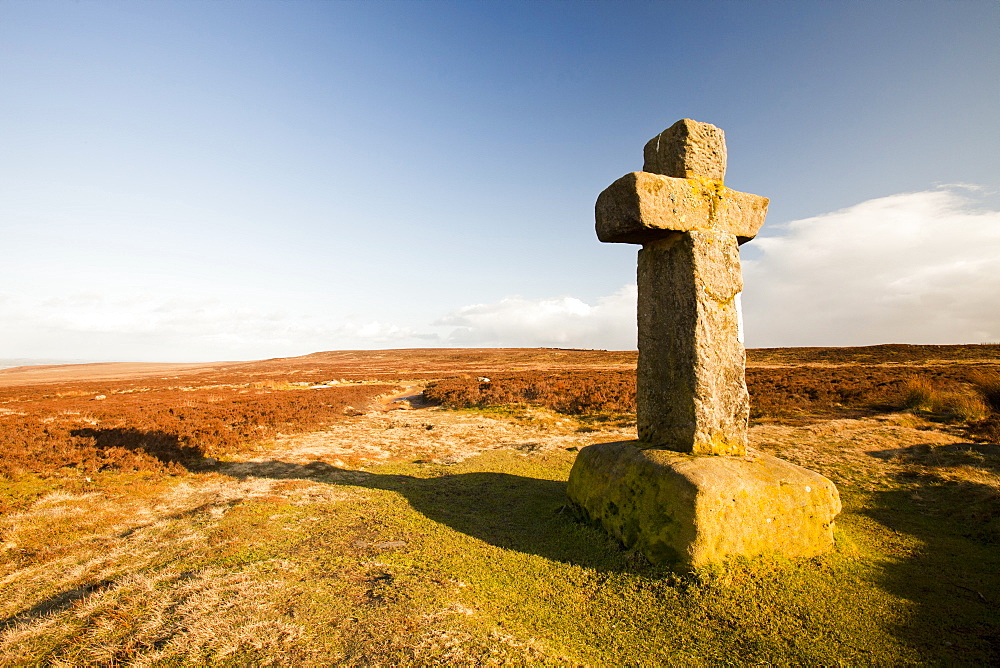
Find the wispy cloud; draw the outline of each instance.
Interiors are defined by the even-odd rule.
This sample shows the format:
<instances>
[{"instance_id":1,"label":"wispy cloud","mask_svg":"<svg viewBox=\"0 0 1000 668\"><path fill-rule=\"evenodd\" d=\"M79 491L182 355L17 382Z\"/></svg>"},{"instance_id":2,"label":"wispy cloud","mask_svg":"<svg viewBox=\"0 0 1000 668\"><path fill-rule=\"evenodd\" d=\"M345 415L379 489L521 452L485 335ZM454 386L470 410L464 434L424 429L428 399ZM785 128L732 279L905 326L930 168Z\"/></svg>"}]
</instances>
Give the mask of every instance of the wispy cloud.
<instances>
[{"instance_id":1,"label":"wispy cloud","mask_svg":"<svg viewBox=\"0 0 1000 668\"><path fill-rule=\"evenodd\" d=\"M839 211L788 223L778 236L757 238L758 259L744 262L745 290L743 298L748 346L857 345L885 342L940 343L1000 341L1000 212L981 207L972 197L987 190L971 184L949 184L930 190L873 199ZM624 349L635 347L636 286L630 285L590 305L574 297L528 300L516 297L461 308L434 323L455 328L443 341L450 346L561 346Z\"/></svg>"},{"instance_id":2,"label":"wispy cloud","mask_svg":"<svg viewBox=\"0 0 1000 668\"><path fill-rule=\"evenodd\" d=\"M938 343L1000 341L1000 213L978 205L979 189L957 184L870 200L839 211L789 223L775 236L756 239L757 259L744 261L745 289L744 300L747 346L854 345L884 342ZM613 294L589 302L571 295L538 299L511 296L498 301L464 306L429 322L394 317L394 313L354 315L330 308L321 295L289 301L280 295L266 298L251 291L231 294L185 291L167 286L157 291L97 284L55 293L0 292L0 352L12 356L195 361L205 359L248 359L335 349L446 346L564 347L634 349L636 342L636 286L626 285Z\"/></svg>"},{"instance_id":3,"label":"wispy cloud","mask_svg":"<svg viewBox=\"0 0 1000 668\"><path fill-rule=\"evenodd\" d=\"M375 320L337 318L320 310L282 309L251 302L241 305L213 297L180 297L117 293L108 295L88 291L35 300L17 295L0 295L0 320L8 325L0 333L0 350L20 351L37 356L52 355L61 351L78 358L169 361L254 358L305 353L336 348L374 348L412 345L427 338L414 328Z\"/></svg>"},{"instance_id":4,"label":"wispy cloud","mask_svg":"<svg viewBox=\"0 0 1000 668\"><path fill-rule=\"evenodd\" d=\"M937 343L1000 341L1000 212L984 208L960 191L975 192L979 189L958 183L936 189L873 199L836 212L788 223L783 235L755 240L762 257L744 264L747 341L748 346L812 345L855 345L885 342Z\"/></svg>"},{"instance_id":5,"label":"wispy cloud","mask_svg":"<svg viewBox=\"0 0 1000 668\"><path fill-rule=\"evenodd\" d=\"M577 298L568 296L546 299L529 300L518 297L511 297L489 304L479 304L463 307L438 320L433 324L454 328L445 338L446 345L465 346L543 346L630 349L635 347L636 328L635 323L636 287L630 284L612 295L601 298L591 305Z\"/></svg>"}]
</instances>

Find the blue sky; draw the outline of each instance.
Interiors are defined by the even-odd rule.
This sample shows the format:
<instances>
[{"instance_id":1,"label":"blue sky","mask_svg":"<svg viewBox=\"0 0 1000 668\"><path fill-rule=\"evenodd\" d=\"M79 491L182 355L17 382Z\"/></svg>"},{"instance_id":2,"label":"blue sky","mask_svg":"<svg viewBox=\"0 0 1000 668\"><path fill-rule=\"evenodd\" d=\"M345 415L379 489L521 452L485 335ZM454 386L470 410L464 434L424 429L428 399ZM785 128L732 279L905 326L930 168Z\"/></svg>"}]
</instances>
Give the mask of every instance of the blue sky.
<instances>
[{"instance_id":1,"label":"blue sky","mask_svg":"<svg viewBox=\"0 0 1000 668\"><path fill-rule=\"evenodd\" d=\"M623 174L641 168L644 141L683 116L713 123L726 130L729 153L728 187L771 197L769 218L758 240L744 247L747 346L1000 342L1000 2L661 2L17 2L1 0L0 22L0 358L179 361L273 357L328 349L483 345L633 348L635 246L599 244L593 232L593 204L599 191Z\"/></svg>"}]
</instances>

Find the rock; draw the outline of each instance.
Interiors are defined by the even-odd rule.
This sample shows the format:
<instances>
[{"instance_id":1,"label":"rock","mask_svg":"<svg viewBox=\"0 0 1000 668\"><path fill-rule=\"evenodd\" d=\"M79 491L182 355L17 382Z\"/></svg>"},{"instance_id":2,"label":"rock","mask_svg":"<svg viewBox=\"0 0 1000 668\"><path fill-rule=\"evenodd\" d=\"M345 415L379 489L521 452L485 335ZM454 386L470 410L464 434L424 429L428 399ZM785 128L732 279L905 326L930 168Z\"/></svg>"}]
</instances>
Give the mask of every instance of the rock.
<instances>
[{"instance_id":1,"label":"rock","mask_svg":"<svg viewBox=\"0 0 1000 668\"><path fill-rule=\"evenodd\" d=\"M769 202L768 198L724 188L720 183L706 180L677 178L644 172L631 172L615 181L599 195L595 206L596 232L602 242L639 244L671 236L673 232L714 229L735 234L742 244L755 237L765 219Z\"/></svg>"},{"instance_id":2,"label":"rock","mask_svg":"<svg viewBox=\"0 0 1000 668\"><path fill-rule=\"evenodd\" d=\"M695 567L734 556L780 555L787 557L811 557L829 550L833 544L833 520L842 508L835 485L820 474L765 454L753 453L744 457L715 457L693 456L659 449L641 449L635 441L591 445L581 450L571 471L567 491L574 509L589 521L599 524L628 547L635 547L653 562Z\"/></svg>"},{"instance_id":3,"label":"rock","mask_svg":"<svg viewBox=\"0 0 1000 668\"><path fill-rule=\"evenodd\" d=\"M93 397L93 400L103 400L107 398L106 395L100 394Z\"/></svg>"},{"instance_id":4,"label":"rock","mask_svg":"<svg viewBox=\"0 0 1000 668\"><path fill-rule=\"evenodd\" d=\"M739 318L736 296L743 290L737 242L732 234L713 231L694 231L647 245L638 253L638 322L637 419L639 440L651 445L694 454L739 455L746 453L749 397L745 381L745 351L738 338Z\"/></svg>"},{"instance_id":5,"label":"rock","mask_svg":"<svg viewBox=\"0 0 1000 668\"><path fill-rule=\"evenodd\" d=\"M726 171L727 155L724 132L714 125L683 118L650 140L644 147L644 162L643 171L678 178L702 178L722 182Z\"/></svg>"},{"instance_id":6,"label":"rock","mask_svg":"<svg viewBox=\"0 0 1000 668\"><path fill-rule=\"evenodd\" d=\"M407 543L406 541L396 540L398 541L392 541L382 542L375 545L379 549L386 549L406 547Z\"/></svg>"}]
</instances>

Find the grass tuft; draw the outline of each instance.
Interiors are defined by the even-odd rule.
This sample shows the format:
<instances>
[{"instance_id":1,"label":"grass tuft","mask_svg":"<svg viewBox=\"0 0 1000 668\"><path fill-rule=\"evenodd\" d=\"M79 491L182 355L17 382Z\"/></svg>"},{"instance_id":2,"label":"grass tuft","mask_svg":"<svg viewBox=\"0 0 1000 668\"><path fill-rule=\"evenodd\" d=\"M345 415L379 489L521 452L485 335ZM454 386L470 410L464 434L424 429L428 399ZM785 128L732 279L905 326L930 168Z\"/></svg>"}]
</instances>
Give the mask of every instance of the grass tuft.
<instances>
[{"instance_id":1,"label":"grass tuft","mask_svg":"<svg viewBox=\"0 0 1000 668\"><path fill-rule=\"evenodd\" d=\"M975 374L970 378L970 382L978 391L993 411L1000 412L1000 371L995 370L991 372L983 371Z\"/></svg>"},{"instance_id":2,"label":"grass tuft","mask_svg":"<svg viewBox=\"0 0 1000 668\"><path fill-rule=\"evenodd\" d=\"M941 389L925 378L909 378L902 387L903 405L913 411L931 413L939 416L946 420L965 423L983 420L989 413L989 408L981 395L977 392L968 388L952 389Z\"/></svg>"},{"instance_id":3,"label":"grass tuft","mask_svg":"<svg viewBox=\"0 0 1000 668\"><path fill-rule=\"evenodd\" d=\"M906 381L902 389L903 399L904 406L910 409L920 411L931 411L935 403L935 391L933 386L930 381L924 378L911 378Z\"/></svg>"}]
</instances>

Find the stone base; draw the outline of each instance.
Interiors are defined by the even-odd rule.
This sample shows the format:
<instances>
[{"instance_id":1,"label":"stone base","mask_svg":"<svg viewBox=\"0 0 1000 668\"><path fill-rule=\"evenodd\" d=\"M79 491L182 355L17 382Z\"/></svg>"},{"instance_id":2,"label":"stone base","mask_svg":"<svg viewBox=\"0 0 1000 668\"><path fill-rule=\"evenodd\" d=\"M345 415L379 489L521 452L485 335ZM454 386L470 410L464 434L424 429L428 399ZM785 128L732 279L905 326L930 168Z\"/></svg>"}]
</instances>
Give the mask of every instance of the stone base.
<instances>
[{"instance_id":1,"label":"stone base","mask_svg":"<svg viewBox=\"0 0 1000 668\"><path fill-rule=\"evenodd\" d=\"M780 555L790 557L809 557L828 551L833 545L833 520L842 508L835 484L817 473L766 454L751 453L744 457L694 456L666 450L642 449L638 441L595 444L581 450L571 472L567 489L571 502L587 520L599 524L629 547L634 546L654 563L671 563L681 566L698 566L735 556Z\"/></svg>"}]
</instances>

